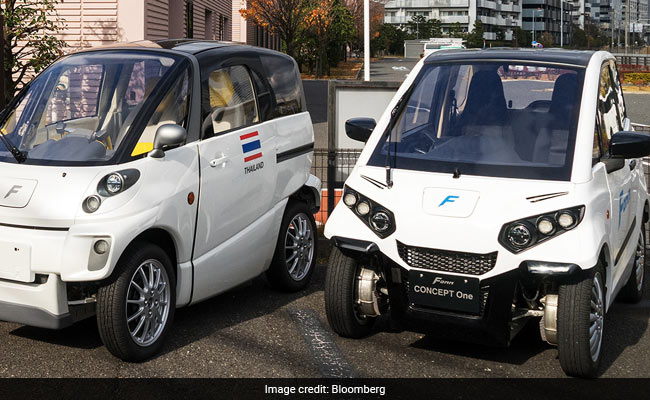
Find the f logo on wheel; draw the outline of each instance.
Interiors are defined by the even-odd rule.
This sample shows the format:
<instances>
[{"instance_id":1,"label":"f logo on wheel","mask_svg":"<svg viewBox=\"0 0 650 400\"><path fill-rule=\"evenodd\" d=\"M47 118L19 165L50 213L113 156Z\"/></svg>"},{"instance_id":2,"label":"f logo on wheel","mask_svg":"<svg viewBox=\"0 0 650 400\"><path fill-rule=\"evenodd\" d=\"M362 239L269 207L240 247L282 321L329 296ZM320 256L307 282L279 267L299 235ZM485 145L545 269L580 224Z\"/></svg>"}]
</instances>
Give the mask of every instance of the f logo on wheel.
<instances>
[{"instance_id":1,"label":"f logo on wheel","mask_svg":"<svg viewBox=\"0 0 650 400\"><path fill-rule=\"evenodd\" d=\"M18 193L19 191L22 187L21 185L13 185L9 191L8 191L4 197L5 199L10 196L10 195L14 193Z\"/></svg>"}]
</instances>

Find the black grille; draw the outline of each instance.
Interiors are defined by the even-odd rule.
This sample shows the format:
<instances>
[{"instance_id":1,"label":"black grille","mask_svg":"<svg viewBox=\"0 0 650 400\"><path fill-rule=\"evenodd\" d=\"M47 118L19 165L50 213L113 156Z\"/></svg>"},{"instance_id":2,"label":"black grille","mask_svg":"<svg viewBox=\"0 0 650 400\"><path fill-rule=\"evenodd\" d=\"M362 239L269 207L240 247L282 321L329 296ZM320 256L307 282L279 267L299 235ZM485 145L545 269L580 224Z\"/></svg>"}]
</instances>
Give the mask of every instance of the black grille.
<instances>
[{"instance_id":1,"label":"black grille","mask_svg":"<svg viewBox=\"0 0 650 400\"><path fill-rule=\"evenodd\" d=\"M404 245L397 241L398 252L403 261L412 267L445 272L449 272L473 275L481 275L486 273L493 269L496 263L497 257L497 252L482 254L466 253L418 247Z\"/></svg>"}]
</instances>

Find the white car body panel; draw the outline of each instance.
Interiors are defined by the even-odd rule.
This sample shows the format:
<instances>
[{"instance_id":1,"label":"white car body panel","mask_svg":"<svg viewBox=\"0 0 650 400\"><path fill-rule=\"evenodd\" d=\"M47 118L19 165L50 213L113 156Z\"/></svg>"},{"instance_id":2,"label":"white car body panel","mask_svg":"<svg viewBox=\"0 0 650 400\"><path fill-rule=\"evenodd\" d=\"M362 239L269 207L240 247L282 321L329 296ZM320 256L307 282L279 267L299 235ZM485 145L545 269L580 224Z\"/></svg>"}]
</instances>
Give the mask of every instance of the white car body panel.
<instances>
[{"instance_id":1,"label":"white car body panel","mask_svg":"<svg viewBox=\"0 0 650 400\"><path fill-rule=\"evenodd\" d=\"M606 306L610 306L630 275L646 206L649 200L641 160L636 159L636 168L630 172L630 160L626 160L623 168L608 175L602 162L592 165L592 153L600 70L603 61L615 59L607 52L595 52L587 66L582 95L571 177L570 181L552 181L463 175L456 180L449 174L392 169L392 189L368 182L363 176L382 183L386 183L386 168L367 165L370 157L387 128L393 108L418 76L426 59L420 60L390 102L371 135L345 185L394 213L396 231L382 240L341 201L326 222L325 233L326 238L340 237L375 243L382 254L407 271L416 270L399 257L396 241L412 246L468 253L484 254L499 251L495 267L478 278L484 280L517 269L523 261L532 260L554 263L573 263L586 270L594 267L603 248L609 266L606 270L607 299ZM585 216L576 228L515 254L498 243L498 235L504 224L535 215L581 205L585 205ZM461 196L445 211L436 210L443 194ZM544 201L532 202L525 198L559 192L567 193ZM621 249L630 225L635 218L637 223L625 248ZM626 197L629 192L629 201L621 197L621 189Z\"/></svg>"}]
</instances>

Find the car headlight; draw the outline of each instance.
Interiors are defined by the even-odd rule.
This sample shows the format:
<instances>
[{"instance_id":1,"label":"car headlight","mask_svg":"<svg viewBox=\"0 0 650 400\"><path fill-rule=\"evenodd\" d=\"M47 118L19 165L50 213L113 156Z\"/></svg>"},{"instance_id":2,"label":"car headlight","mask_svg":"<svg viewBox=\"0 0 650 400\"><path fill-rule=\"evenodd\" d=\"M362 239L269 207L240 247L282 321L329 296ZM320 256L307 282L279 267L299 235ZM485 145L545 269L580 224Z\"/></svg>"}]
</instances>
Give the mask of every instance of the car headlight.
<instances>
[{"instance_id":1,"label":"car headlight","mask_svg":"<svg viewBox=\"0 0 650 400\"><path fill-rule=\"evenodd\" d=\"M97 211L101 204L101 199L99 196L95 195L90 195L92 196L89 196L84 200L82 208L83 208L85 212L90 213Z\"/></svg>"},{"instance_id":2,"label":"car headlight","mask_svg":"<svg viewBox=\"0 0 650 400\"><path fill-rule=\"evenodd\" d=\"M108 197L113 196L125 191L136 183L140 176L139 170L135 169L129 169L125 170L117 171L104 176L99 182L97 188L97 193L104 197Z\"/></svg>"},{"instance_id":3,"label":"car headlight","mask_svg":"<svg viewBox=\"0 0 650 400\"><path fill-rule=\"evenodd\" d=\"M381 205L346 186L344 189L343 203L377 235L381 238L389 237L395 230L395 221L393 213Z\"/></svg>"},{"instance_id":4,"label":"car headlight","mask_svg":"<svg viewBox=\"0 0 650 400\"><path fill-rule=\"evenodd\" d=\"M108 192L112 194L116 194L120 192L123 188L124 180L122 176L118 173L111 173L106 179L106 188Z\"/></svg>"},{"instance_id":5,"label":"car headlight","mask_svg":"<svg viewBox=\"0 0 650 400\"><path fill-rule=\"evenodd\" d=\"M568 231L576 227L582 220L585 210L585 206L577 206L569 208L537 215L508 223L503 225L499 235L499 243L513 253L518 253Z\"/></svg>"}]
</instances>

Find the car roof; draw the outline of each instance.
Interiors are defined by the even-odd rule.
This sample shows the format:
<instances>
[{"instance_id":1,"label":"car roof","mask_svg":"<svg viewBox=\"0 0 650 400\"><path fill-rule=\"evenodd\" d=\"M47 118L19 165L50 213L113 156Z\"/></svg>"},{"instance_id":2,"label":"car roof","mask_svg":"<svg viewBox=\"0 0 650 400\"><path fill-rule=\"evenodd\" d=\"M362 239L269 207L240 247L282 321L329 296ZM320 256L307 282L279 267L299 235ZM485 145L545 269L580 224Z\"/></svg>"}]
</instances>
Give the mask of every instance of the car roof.
<instances>
[{"instance_id":1,"label":"car roof","mask_svg":"<svg viewBox=\"0 0 650 400\"><path fill-rule=\"evenodd\" d=\"M102 46L88 48L77 51L77 53L102 50L136 49L141 50L152 49L150 50L162 49L178 51L183 53L195 55L204 51L221 48L235 48L239 47L249 49L254 48L253 46L249 46L242 43L235 42L189 39L165 39L167 40L152 41L146 40L123 43L118 43Z\"/></svg>"},{"instance_id":2,"label":"car roof","mask_svg":"<svg viewBox=\"0 0 650 400\"><path fill-rule=\"evenodd\" d=\"M504 48L491 48L487 49L449 49L441 50L430 55L425 59L425 63L432 63L456 61L493 61L497 60L502 61L515 61L530 62L553 63L573 65L586 67L595 51L589 51L572 50L554 49L544 49L524 48L520 49Z\"/></svg>"}]
</instances>

